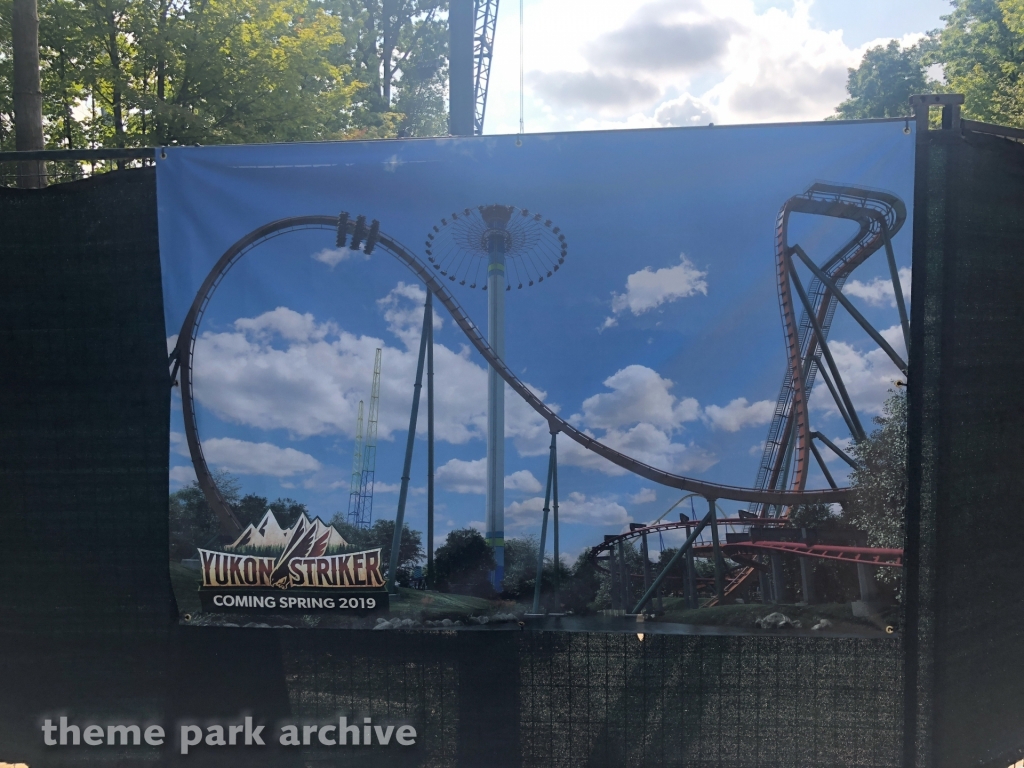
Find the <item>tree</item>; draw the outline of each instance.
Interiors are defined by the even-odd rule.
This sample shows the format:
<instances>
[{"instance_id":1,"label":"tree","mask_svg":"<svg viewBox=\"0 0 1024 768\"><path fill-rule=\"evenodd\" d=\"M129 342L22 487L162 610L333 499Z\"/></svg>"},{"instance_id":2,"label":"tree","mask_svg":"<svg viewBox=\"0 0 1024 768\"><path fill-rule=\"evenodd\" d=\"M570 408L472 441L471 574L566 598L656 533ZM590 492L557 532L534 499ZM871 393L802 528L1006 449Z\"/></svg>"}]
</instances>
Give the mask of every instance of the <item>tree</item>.
<instances>
[{"instance_id":1,"label":"tree","mask_svg":"<svg viewBox=\"0 0 1024 768\"><path fill-rule=\"evenodd\" d=\"M1020 126L1024 125L1024 11L1023 0L952 0L953 12L944 18L946 25L937 35L938 47L929 60L942 64L946 83L950 91L965 94L964 116L985 121Z\"/></svg>"},{"instance_id":2,"label":"tree","mask_svg":"<svg viewBox=\"0 0 1024 768\"><path fill-rule=\"evenodd\" d=\"M386 571L389 567L395 524L393 520L377 519L370 528L358 528L348 523L346 514L338 511L330 522L348 543L347 551L357 551L377 548L381 549L381 569ZM407 584L411 576L411 568L423 559L422 536L421 532L410 529L408 525L404 523L399 548L399 556L397 568L399 584Z\"/></svg>"},{"instance_id":3,"label":"tree","mask_svg":"<svg viewBox=\"0 0 1024 768\"><path fill-rule=\"evenodd\" d=\"M396 135L411 136L447 135L446 93L447 75L447 2L443 0L326 0L329 12L346 20L346 33L350 40L353 77L364 86L357 92L353 117L356 132L360 137L371 138Z\"/></svg>"},{"instance_id":4,"label":"tree","mask_svg":"<svg viewBox=\"0 0 1024 768\"><path fill-rule=\"evenodd\" d=\"M496 566L492 551L478 531L469 528L452 530L447 536L445 544L440 547L435 554L435 569L434 584L439 591L490 597L494 594L490 584L489 574Z\"/></svg>"},{"instance_id":5,"label":"tree","mask_svg":"<svg viewBox=\"0 0 1024 768\"><path fill-rule=\"evenodd\" d=\"M884 404L882 415L873 419L878 428L864 441L851 447L851 453L860 466L851 472L850 482L854 498L847 506L845 518L852 525L867 532L870 547L901 548L904 542L904 521L907 496L907 403L905 390L891 391Z\"/></svg>"},{"instance_id":6,"label":"tree","mask_svg":"<svg viewBox=\"0 0 1024 768\"><path fill-rule=\"evenodd\" d=\"M910 113L909 96L934 90L937 84L927 77L921 46L902 47L898 41L893 40L885 46L877 46L866 51L859 68L848 70L847 91L851 97L836 107L836 119L853 119L899 117Z\"/></svg>"},{"instance_id":7,"label":"tree","mask_svg":"<svg viewBox=\"0 0 1024 768\"><path fill-rule=\"evenodd\" d=\"M174 559L197 557L196 547L216 546L221 544L220 522L215 512L209 507L204 494L197 481L193 482L169 495L169 522L170 556ZM227 502L233 506L239 501L239 485L237 479L225 472L220 472L215 477L216 484Z\"/></svg>"},{"instance_id":8,"label":"tree","mask_svg":"<svg viewBox=\"0 0 1024 768\"><path fill-rule=\"evenodd\" d=\"M446 134L447 27L444 0L39 0L44 126L48 147L118 146L324 140ZM0 0L0 148L11 149L14 143L11 0Z\"/></svg>"},{"instance_id":9,"label":"tree","mask_svg":"<svg viewBox=\"0 0 1024 768\"><path fill-rule=\"evenodd\" d=\"M243 528L251 524L255 525L260 522L268 510L274 513L275 518L280 526L284 529L290 529L301 516L310 517L307 506L290 498L279 498L272 502L268 502L267 498L251 493L241 497L238 501L233 503L233 510Z\"/></svg>"}]
</instances>

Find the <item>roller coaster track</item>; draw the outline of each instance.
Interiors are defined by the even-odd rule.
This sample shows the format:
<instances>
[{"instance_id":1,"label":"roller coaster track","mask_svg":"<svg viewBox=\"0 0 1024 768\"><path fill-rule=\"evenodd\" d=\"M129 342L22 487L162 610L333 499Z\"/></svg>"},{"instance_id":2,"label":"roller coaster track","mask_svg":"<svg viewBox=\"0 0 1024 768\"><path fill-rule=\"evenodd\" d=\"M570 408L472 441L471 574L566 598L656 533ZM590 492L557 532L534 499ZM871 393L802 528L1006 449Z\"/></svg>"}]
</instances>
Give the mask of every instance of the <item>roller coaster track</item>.
<instances>
[{"instance_id":1,"label":"roller coaster track","mask_svg":"<svg viewBox=\"0 0 1024 768\"><path fill-rule=\"evenodd\" d=\"M789 506L799 503L839 503L847 498L850 489L794 490L737 487L708 482L674 474L640 462L607 446L563 420L524 383L491 350L485 337L441 281L436 279L429 265L392 237L380 231L375 244L394 256L414 273L446 308L472 345L509 386L546 420L552 432L561 432L584 448L633 473L657 484L697 494L710 499L727 499L761 505L764 510L773 505ZM312 229L336 230L343 221L347 235L356 232L357 223L346 216L310 215L286 218L263 225L243 237L225 251L202 283L185 318L175 346L169 357L172 385L179 373L186 439L199 484L208 502L219 518L224 533L235 536L242 527L217 487L202 450L195 411L193 377L194 353L201 320L217 288L231 269L243 256L261 243L290 232ZM832 205L810 199L809 204L828 207ZM843 211L856 206L838 203Z\"/></svg>"},{"instance_id":2,"label":"roller coaster track","mask_svg":"<svg viewBox=\"0 0 1024 768\"><path fill-rule=\"evenodd\" d=\"M788 483L791 491L803 491L807 480L812 434L809 423L808 402L822 351L814 324L826 339L840 298L816 276L812 278L806 293L813 311L813 319L805 308L798 317L794 295L793 257L801 254L800 246L789 243L789 227L792 214L799 213L845 219L859 224L858 231L819 268L839 290L855 269L881 248L891 248L891 240L906 221L906 205L895 195L863 188L817 183L804 193L786 200L777 218L775 242L776 276L787 355L787 366L754 487L773 490ZM728 575L724 595L726 602L754 576L756 569L748 567ZM752 502L749 511L764 519L772 515L787 518L792 506L773 506L762 502ZM852 406L848 412L854 439L863 438L863 432Z\"/></svg>"}]
</instances>

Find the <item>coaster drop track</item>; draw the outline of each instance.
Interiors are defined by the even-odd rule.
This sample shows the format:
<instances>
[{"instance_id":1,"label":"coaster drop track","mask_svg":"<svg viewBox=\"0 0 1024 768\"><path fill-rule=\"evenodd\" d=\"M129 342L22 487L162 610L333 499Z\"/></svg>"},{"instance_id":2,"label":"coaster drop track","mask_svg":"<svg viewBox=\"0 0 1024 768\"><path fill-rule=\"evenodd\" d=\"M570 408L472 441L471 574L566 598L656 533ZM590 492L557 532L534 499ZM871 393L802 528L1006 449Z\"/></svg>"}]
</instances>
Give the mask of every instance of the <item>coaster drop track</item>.
<instances>
[{"instance_id":1,"label":"coaster drop track","mask_svg":"<svg viewBox=\"0 0 1024 768\"><path fill-rule=\"evenodd\" d=\"M880 249L885 250L905 344L909 349L909 322L891 241L906 221L906 205L895 195L864 188L819 183L786 201L778 214L775 238L776 279L786 350L786 369L753 488L764 492L785 490L801 503L815 503L814 491L805 491L811 457L815 459L832 490L846 495L850 489L837 487L814 440L855 468L857 463L824 435L811 429L807 402L817 375L821 375L855 443L866 439L866 434L826 341L837 307L840 303L906 377L908 365L841 292L843 285L854 270ZM783 525L793 509L794 502L775 503L763 500L750 501L747 513L735 520L712 519L713 547L692 544L694 555L720 557L735 549L738 563L750 556L775 551L812 558L837 560L882 566L902 567L902 550L841 547L825 548L775 542L739 545L718 544L717 526L725 524L742 527ZM790 244L789 233L792 214L807 214L851 221L859 225L855 234L818 266L799 244ZM620 541L681 527L690 532L699 526L696 521L640 526L620 536L609 536L591 551L595 558L605 551L613 556ZM756 576L758 568L754 563L727 572L723 587L706 605L732 600ZM796 263L802 263L812 276L805 290ZM705 495L713 511L715 497Z\"/></svg>"}]
</instances>

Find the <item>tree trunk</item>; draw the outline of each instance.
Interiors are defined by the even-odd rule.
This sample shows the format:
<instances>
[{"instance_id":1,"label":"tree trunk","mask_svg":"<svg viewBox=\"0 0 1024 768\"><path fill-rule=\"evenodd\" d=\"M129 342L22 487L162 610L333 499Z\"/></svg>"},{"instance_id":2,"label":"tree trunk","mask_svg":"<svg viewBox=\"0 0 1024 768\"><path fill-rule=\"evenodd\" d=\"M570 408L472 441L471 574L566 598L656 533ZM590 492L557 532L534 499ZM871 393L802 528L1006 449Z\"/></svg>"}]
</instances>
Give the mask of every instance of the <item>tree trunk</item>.
<instances>
[{"instance_id":1,"label":"tree trunk","mask_svg":"<svg viewBox=\"0 0 1024 768\"><path fill-rule=\"evenodd\" d=\"M38 30L38 18L36 0L13 0L12 23L14 81L15 145L17 151L43 150L44 144L42 114L42 96L40 84ZM46 186L45 164L41 161L23 161L18 163L17 178L19 187L38 188Z\"/></svg>"},{"instance_id":2,"label":"tree trunk","mask_svg":"<svg viewBox=\"0 0 1024 768\"><path fill-rule=\"evenodd\" d=\"M393 73L392 68L392 60L395 42L394 37L393 17L395 12L394 5L394 0L383 0L382 6L383 50L382 54L383 66L382 92L385 109L390 110L392 98L391 94Z\"/></svg>"}]
</instances>

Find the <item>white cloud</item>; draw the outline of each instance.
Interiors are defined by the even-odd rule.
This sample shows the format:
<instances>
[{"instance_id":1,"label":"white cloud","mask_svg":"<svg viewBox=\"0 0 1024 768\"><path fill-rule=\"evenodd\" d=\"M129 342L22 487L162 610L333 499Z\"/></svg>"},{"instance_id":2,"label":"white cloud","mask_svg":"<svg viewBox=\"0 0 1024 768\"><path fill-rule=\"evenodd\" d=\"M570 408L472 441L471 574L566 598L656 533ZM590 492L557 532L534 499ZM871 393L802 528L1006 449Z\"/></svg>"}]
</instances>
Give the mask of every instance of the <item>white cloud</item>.
<instances>
[{"instance_id":1,"label":"white cloud","mask_svg":"<svg viewBox=\"0 0 1024 768\"><path fill-rule=\"evenodd\" d=\"M321 467L320 462L312 456L291 448L284 448L265 442L256 443L232 438L213 438L203 441L203 451L208 463L215 467L236 474L284 477L318 471Z\"/></svg>"},{"instance_id":2,"label":"white cloud","mask_svg":"<svg viewBox=\"0 0 1024 768\"><path fill-rule=\"evenodd\" d=\"M393 346L377 338L355 335L330 322L318 322L314 316L281 307L253 318L239 318L228 332L204 331L196 342L194 373L195 396L199 402L224 421L267 430L283 429L296 439L317 435L354 435L358 401L369 399L375 350L383 348L378 434L382 441L404 433L408 426L422 320L423 288L400 283L377 303L399 345ZM435 342L435 439L457 444L484 437L486 430L486 369L470 359L469 346L462 345L457 351ZM543 440L547 424L525 402L506 388L506 436L529 441ZM426 433L426 419L420 418L417 432ZM443 320L435 313L435 328L440 328ZM543 400L547 393L535 390Z\"/></svg>"},{"instance_id":3,"label":"white cloud","mask_svg":"<svg viewBox=\"0 0 1024 768\"><path fill-rule=\"evenodd\" d=\"M629 496L628 499L629 503L637 505L642 504L649 503L657 500L657 493L653 488L645 487L636 493Z\"/></svg>"},{"instance_id":4,"label":"white cloud","mask_svg":"<svg viewBox=\"0 0 1024 768\"><path fill-rule=\"evenodd\" d=\"M845 43L842 30L822 29L811 16L811 1L805 0L769 7L755 0L654 0L625 5L615 0L536 0L525 7L524 58L529 75L525 92L526 125L529 132L699 124L819 120L833 113L835 106L846 98L847 68L857 66L866 48L888 42L881 38L856 47ZM491 75L487 130L496 133L515 133L519 124L519 51L509 47L495 57ZM518 18L503 6L500 19L512 29ZM906 35L901 42L910 44L920 35Z\"/></svg>"},{"instance_id":5,"label":"white cloud","mask_svg":"<svg viewBox=\"0 0 1024 768\"><path fill-rule=\"evenodd\" d=\"M540 491L543 486L531 472L527 470L519 470L508 475L504 479L504 489L528 493L534 493Z\"/></svg>"},{"instance_id":6,"label":"white cloud","mask_svg":"<svg viewBox=\"0 0 1024 768\"><path fill-rule=\"evenodd\" d=\"M707 406L704 410L704 416L706 420L713 428L733 432L749 426L759 426L770 422L775 410L775 403L765 400L749 403L746 398L741 397L733 400L724 407L712 405Z\"/></svg>"},{"instance_id":7,"label":"white cloud","mask_svg":"<svg viewBox=\"0 0 1024 768\"><path fill-rule=\"evenodd\" d=\"M860 298L873 306L884 306L896 307L895 292L891 279L887 277L876 277L867 283L852 279L843 286L843 294ZM902 292L906 300L909 301L910 295L912 272L908 267L898 270Z\"/></svg>"},{"instance_id":8,"label":"white cloud","mask_svg":"<svg viewBox=\"0 0 1024 768\"><path fill-rule=\"evenodd\" d=\"M612 310L616 315L628 310L635 316L643 314L664 304L699 293L707 295L706 272L698 270L685 255L680 255L680 265L652 270L649 266L627 277L625 294L612 294ZM605 325L610 325L607 319Z\"/></svg>"},{"instance_id":9,"label":"white cloud","mask_svg":"<svg viewBox=\"0 0 1024 768\"><path fill-rule=\"evenodd\" d=\"M701 413L697 400L691 397L678 398L669 391L675 384L651 369L641 365L631 365L618 371L602 383L613 391L599 393L583 400L581 413L574 414L569 420L605 445L637 460L673 472L703 471L718 462L716 456L692 443L673 442L672 436L687 422L697 420ZM623 475L627 472L568 438L559 442L559 461L570 465L594 469L612 476ZM547 447L539 440L519 450L525 455L540 455Z\"/></svg>"},{"instance_id":10,"label":"white cloud","mask_svg":"<svg viewBox=\"0 0 1024 768\"><path fill-rule=\"evenodd\" d=\"M670 435L653 424L642 422L627 430L614 429L608 430L602 435L593 435L601 442L611 448L637 460L663 470L685 474L703 472L718 462L718 457L693 443L674 443ZM559 443L559 461L566 464L600 471L608 476L620 476L628 474L626 470L583 448L574 441L566 439Z\"/></svg>"},{"instance_id":11,"label":"white cloud","mask_svg":"<svg viewBox=\"0 0 1024 768\"><path fill-rule=\"evenodd\" d=\"M589 497L579 492L571 492L566 499L559 499L559 524L582 524L608 526L618 526L625 525L633 519L622 505L612 496ZM505 508L506 524L508 528L539 528L542 517L544 498L537 496L518 502L514 502Z\"/></svg>"},{"instance_id":12,"label":"white cloud","mask_svg":"<svg viewBox=\"0 0 1024 768\"><path fill-rule=\"evenodd\" d=\"M677 428L685 422L696 420L701 413L697 400L691 397L679 399L669 392L674 383L660 376L656 371L642 365L629 365L603 381L603 385L614 391L593 395L582 402L582 414L576 414L570 419L595 429L613 429L640 422L649 422L670 430Z\"/></svg>"},{"instance_id":13,"label":"white cloud","mask_svg":"<svg viewBox=\"0 0 1024 768\"><path fill-rule=\"evenodd\" d=\"M452 459L436 469L435 480L441 489L463 494L478 494L483 495L486 491L486 458L469 461ZM504 477L504 489L509 490L530 493L539 492L543 487L529 470L520 470Z\"/></svg>"},{"instance_id":14,"label":"white cloud","mask_svg":"<svg viewBox=\"0 0 1024 768\"><path fill-rule=\"evenodd\" d=\"M183 465L170 468L169 473L169 478L171 486L185 486L190 484L198 479L192 465Z\"/></svg>"},{"instance_id":15,"label":"white cloud","mask_svg":"<svg viewBox=\"0 0 1024 768\"><path fill-rule=\"evenodd\" d=\"M662 103L654 112L654 120L659 126L668 127L683 127L697 125L705 125L714 121L715 117L711 108L700 100L687 94Z\"/></svg>"},{"instance_id":16,"label":"white cloud","mask_svg":"<svg viewBox=\"0 0 1024 768\"><path fill-rule=\"evenodd\" d=\"M313 254L312 258L323 263L328 265L332 270L337 264L350 259L355 256L366 258L364 254L357 250L352 250L347 247L339 248L325 248Z\"/></svg>"}]
</instances>

